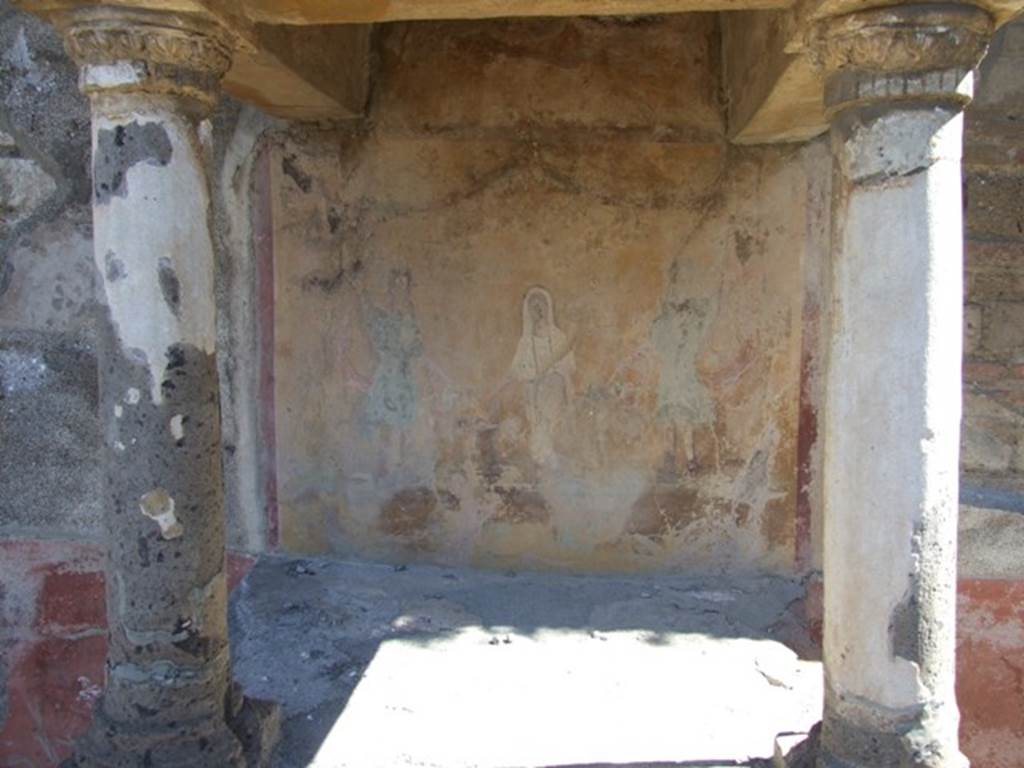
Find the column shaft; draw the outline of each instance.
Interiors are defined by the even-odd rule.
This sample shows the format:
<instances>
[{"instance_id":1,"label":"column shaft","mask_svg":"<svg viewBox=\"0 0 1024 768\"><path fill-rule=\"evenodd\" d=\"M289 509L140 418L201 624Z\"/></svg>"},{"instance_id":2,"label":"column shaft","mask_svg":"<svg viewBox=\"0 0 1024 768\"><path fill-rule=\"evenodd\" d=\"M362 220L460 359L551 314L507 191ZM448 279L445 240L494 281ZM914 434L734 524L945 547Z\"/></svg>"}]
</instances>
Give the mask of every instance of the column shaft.
<instances>
[{"instance_id":1,"label":"column shaft","mask_svg":"<svg viewBox=\"0 0 1024 768\"><path fill-rule=\"evenodd\" d=\"M832 331L826 400L825 467L825 640L830 716L840 716L844 726L837 731L834 720L826 721L827 739L870 734L867 744L879 739L877 761L863 764L894 766L898 737L934 706L946 709L942 725L955 748L954 660L956 503L960 402L960 345L962 246L959 168L960 116L941 109L924 113L896 110L869 125L839 125L835 132L838 157L904 150L885 129L893 123L917 124L922 147L931 145L930 126L935 128L934 154L919 153L898 175L855 179L842 167L834 221ZM884 734L893 737L893 744L882 744Z\"/></svg>"},{"instance_id":2,"label":"column shaft","mask_svg":"<svg viewBox=\"0 0 1024 768\"><path fill-rule=\"evenodd\" d=\"M167 764L185 763L201 742L221 752L212 764L231 765L240 748L225 726L225 702L229 677L218 376L216 367L212 245L208 228L209 196L194 123L154 97L116 95L93 98L94 196L94 248L106 295L100 370L101 418L105 421L109 550L107 690L101 708L110 728L127 730L129 741L143 740L182 757Z\"/></svg>"},{"instance_id":3,"label":"column shaft","mask_svg":"<svg viewBox=\"0 0 1024 768\"><path fill-rule=\"evenodd\" d=\"M109 633L105 690L89 732L77 746L72 766L245 766L242 744L234 732L242 702L232 689L228 646L219 396L216 356L214 266L209 189L198 126L215 101L217 84L230 63L230 49L219 29L209 21L184 15L101 7L77 10L58 20L92 106L94 251L106 301L99 313L101 419L105 429L106 515L109 550L107 589Z\"/></svg>"},{"instance_id":4,"label":"column shaft","mask_svg":"<svg viewBox=\"0 0 1024 768\"><path fill-rule=\"evenodd\" d=\"M825 550L824 554L826 695L821 764L829 767L964 766L957 739L958 719L955 697L955 622L963 248L960 169L962 109L970 95L971 61L979 57L990 22L983 12L964 6L902 8L865 12L832 22L825 35L829 65L826 96L831 115L834 170L831 330L826 387L824 446L825 502Z\"/></svg>"}]
</instances>

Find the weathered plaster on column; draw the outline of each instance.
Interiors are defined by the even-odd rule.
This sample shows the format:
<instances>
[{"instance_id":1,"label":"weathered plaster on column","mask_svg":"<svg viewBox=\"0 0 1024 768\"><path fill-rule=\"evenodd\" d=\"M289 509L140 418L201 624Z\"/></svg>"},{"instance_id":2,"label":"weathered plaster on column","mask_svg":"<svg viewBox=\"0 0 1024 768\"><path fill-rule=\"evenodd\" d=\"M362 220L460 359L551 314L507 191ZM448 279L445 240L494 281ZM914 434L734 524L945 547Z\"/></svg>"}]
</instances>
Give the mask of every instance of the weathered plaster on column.
<instances>
[{"instance_id":1,"label":"weathered plaster on column","mask_svg":"<svg viewBox=\"0 0 1024 768\"><path fill-rule=\"evenodd\" d=\"M208 227L209 195L194 128L158 102L153 104L136 104L133 99L104 100L102 113L94 111L95 182L94 241L104 247L100 269L111 316L121 346L146 364L150 375L149 396L156 405L163 401L160 384L166 379L167 351L175 344L187 344L211 354L215 346L215 312L213 288L213 250Z\"/></svg>"},{"instance_id":2,"label":"weathered plaster on column","mask_svg":"<svg viewBox=\"0 0 1024 768\"><path fill-rule=\"evenodd\" d=\"M961 253L958 145L961 117L948 113L934 145L947 151L934 154L911 151L886 161L869 132L843 140L839 163L855 171L843 179L843 216L835 242L833 332L826 402L826 646L831 650L828 673L835 695L886 707L896 720L915 716L915 708L939 698L952 700L952 642L955 569L955 514L960 402L959 397ZM925 628L923 611L934 615L939 626ZM936 630L948 635L937 646L929 636ZM933 114L925 119L901 115L929 126Z\"/></svg>"},{"instance_id":3,"label":"weathered plaster on column","mask_svg":"<svg viewBox=\"0 0 1024 768\"><path fill-rule=\"evenodd\" d=\"M954 674L956 552L962 301L962 239L960 162L963 106L971 95L970 63L980 57L990 24L985 12L966 6L920 6L852 14L825 24L820 51L827 73L826 97L831 120L836 181L834 186L831 333L825 403L825 617L826 711L822 739L822 766L925 766L935 768L967 765L958 748Z\"/></svg>"},{"instance_id":4,"label":"weathered plaster on column","mask_svg":"<svg viewBox=\"0 0 1024 768\"><path fill-rule=\"evenodd\" d=\"M937 162L950 161L960 163L960 136L962 118L950 109L932 108L887 111L870 120L849 125L848 132L836 149L842 177L853 184L869 183L875 180L882 182L898 177L909 176L928 169ZM964 79L969 83L971 74ZM959 174L959 166L953 169Z\"/></svg>"},{"instance_id":5,"label":"weathered plaster on column","mask_svg":"<svg viewBox=\"0 0 1024 768\"><path fill-rule=\"evenodd\" d=\"M210 230L210 200L202 120L215 101L217 84L230 62L229 42L214 24L190 16L92 8L58 18L68 49L81 66L80 83L92 105L94 254L107 302L99 317L101 410L107 447L108 621L107 682L92 728L77 747L72 766L240 766L257 764L263 757L245 749L246 735L259 725L231 684L226 612L225 539L214 284L214 252Z\"/></svg>"}]
</instances>

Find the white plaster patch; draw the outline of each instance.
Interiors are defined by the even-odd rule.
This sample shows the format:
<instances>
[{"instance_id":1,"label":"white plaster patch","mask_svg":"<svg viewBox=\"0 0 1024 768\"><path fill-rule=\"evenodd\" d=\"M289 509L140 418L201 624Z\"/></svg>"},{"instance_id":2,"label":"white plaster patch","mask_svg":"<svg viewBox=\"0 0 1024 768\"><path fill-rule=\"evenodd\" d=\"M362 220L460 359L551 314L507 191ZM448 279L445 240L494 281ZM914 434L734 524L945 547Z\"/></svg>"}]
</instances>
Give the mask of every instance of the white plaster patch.
<instances>
[{"instance_id":1,"label":"white plaster patch","mask_svg":"<svg viewBox=\"0 0 1024 768\"><path fill-rule=\"evenodd\" d=\"M146 76L146 66L140 62L121 61L111 64L102 64L86 66L82 70L80 76L80 84L83 89L90 88L100 89L135 84L143 82Z\"/></svg>"},{"instance_id":2,"label":"white plaster patch","mask_svg":"<svg viewBox=\"0 0 1024 768\"><path fill-rule=\"evenodd\" d=\"M197 129L198 138L203 152L204 159L212 158L214 150L214 136L212 123L208 119L200 122Z\"/></svg>"},{"instance_id":3,"label":"white plaster patch","mask_svg":"<svg viewBox=\"0 0 1024 768\"><path fill-rule=\"evenodd\" d=\"M854 127L847 141L843 143L842 158L848 177L855 181L877 176L894 177L904 176L926 169L939 159L959 159L962 130L962 115L953 116L948 110L936 108L926 112L918 110L895 110L867 124Z\"/></svg>"},{"instance_id":4,"label":"white plaster patch","mask_svg":"<svg viewBox=\"0 0 1024 768\"><path fill-rule=\"evenodd\" d=\"M125 452L125 445L120 441L118 440L114 442L114 449L118 452Z\"/></svg>"},{"instance_id":5,"label":"white plaster patch","mask_svg":"<svg viewBox=\"0 0 1024 768\"><path fill-rule=\"evenodd\" d=\"M105 294L122 348L140 352L150 373L152 403L162 403L161 385L166 373L168 349L184 343L212 355L216 345L213 258L212 240L206 223L209 215L209 189L194 130L186 120L155 107L149 109L94 117L94 145L101 134L133 122L140 126L157 125L165 132L172 150L166 165L141 161L126 169L124 184L125 195L117 194L94 207L95 254L101 255L115 249L124 263L125 274L116 281L104 280ZM177 281L174 306L169 306L161 281L160 263L167 263ZM96 264L105 275L103 263Z\"/></svg>"},{"instance_id":6,"label":"white plaster patch","mask_svg":"<svg viewBox=\"0 0 1024 768\"><path fill-rule=\"evenodd\" d=\"M181 537L184 532L184 528L177 519L175 513L175 502L165 489L158 488L144 494L140 499L140 508L143 514L152 519L158 524L163 538L169 540Z\"/></svg>"},{"instance_id":7,"label":"white plaster patch","mask_svg":"<svg viewBox=\"0 0 1024 768\"><path fill-rule=\"evenodd\" d=\"M120 419L123 415L124 409L119 403L114 406L114 413L115 417Z\"/></svg>"},{"instance_id":8,"label":"white plaster patch","mask_svg":"<svg viewBox=\"0 0 1024 768\"><path fill-rule=\"evenodd\" d=\"M176 414L170 421L170 430L172 435L176 441L181 441L184 437L183 414Z\"/></svg>"},{"instance_id":9,"label":"white plaster patch","mask_svg":"<svg viewBox=\"0 0 1024 768\"><path fill-rule=\"evenodd\" d=\"M93 682L87 677L81 676L76 679L79 686L78 700L90 704L94 704L100 697L102 693L102 687Z\"/></svg>"},{"instance_id":10,"label":"white plaster patch","mask_svg":"<svg viewBox=\"0 0 1024 768\"><path fill-rule=\"evenodd\" d=\"M127 390L125 397L125 402L131 405L135 405L139 403L141 396L140 391L136 388L132 387Z\"/></svg>"}]
</instances>

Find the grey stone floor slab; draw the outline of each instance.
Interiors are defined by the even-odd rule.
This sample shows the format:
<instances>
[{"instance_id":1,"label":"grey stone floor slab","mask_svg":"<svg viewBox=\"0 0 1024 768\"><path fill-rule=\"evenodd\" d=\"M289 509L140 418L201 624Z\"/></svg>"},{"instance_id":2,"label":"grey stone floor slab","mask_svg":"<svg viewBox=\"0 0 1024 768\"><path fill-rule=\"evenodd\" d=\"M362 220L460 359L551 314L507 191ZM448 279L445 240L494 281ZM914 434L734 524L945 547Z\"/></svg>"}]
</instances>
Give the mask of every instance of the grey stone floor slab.
<instances>
[{"instance_id":1,"label":"grey stone floor slab","mask_svg":"<svg viewBox=\"0 0 1024 768\"><path fill-rule=\"evenodd\" d=\"M762 765L771 758L776 733L805 731L820 718L822 682L820 664L801 659L777 638L794 636L792 603L802 594L798 583L774 577L617 577L481 572L462 569L268 558L260 561L233 596L231 614L235 672L248 694L281 702L285 724L274 768L443 768L552 768Z\"/></svg>"}]
</instances>

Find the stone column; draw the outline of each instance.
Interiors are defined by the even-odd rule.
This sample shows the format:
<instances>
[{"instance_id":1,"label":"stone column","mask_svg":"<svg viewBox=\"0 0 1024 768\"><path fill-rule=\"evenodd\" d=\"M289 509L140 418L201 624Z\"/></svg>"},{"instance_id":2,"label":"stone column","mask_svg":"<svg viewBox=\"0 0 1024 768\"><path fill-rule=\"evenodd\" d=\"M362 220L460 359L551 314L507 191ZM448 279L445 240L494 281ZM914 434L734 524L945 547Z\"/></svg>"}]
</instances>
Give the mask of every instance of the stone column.
<instances>
[{"instance_id":1,"label":"stone column","mask_svg":"<svg viewBox=\"0 0 1024 768\"><path fill-rule=\"evenodd\" d=\"M958 747L954 660L959 428L961 405L962 230L961 177L962 110L971 97L972 71L983 53L993 24L986 13L974 7L953 4L883 8L832 18L821 25L817 49L826 74L826 105L830 119L834 164L831 321L824 431L825 521L825 709L819 765L882 768L967 766Z\"/></svg>"},{"instance_id":2,"label":"stone column","mask_svg":"<svg viewBox=\"0 0 1024 768\"><path fill-rule=\"evenodd\" d=\"M215 340L214 258L210 227L210 197L199 124L215 103L218 83L230 64L231 47L219 27L197 16L100 7L77 10L55 19L80 70L80 86L90 99L92 112L94 251L107 302L99 313L101 417L105 429L106 517L108 535L107 604L109 631L105 688L92 728L78 744L71 766L243 766L247 760L239 736L243 702L231 686L226 614L225 545L218 382Z\"/></svg>"}]
</instances>

